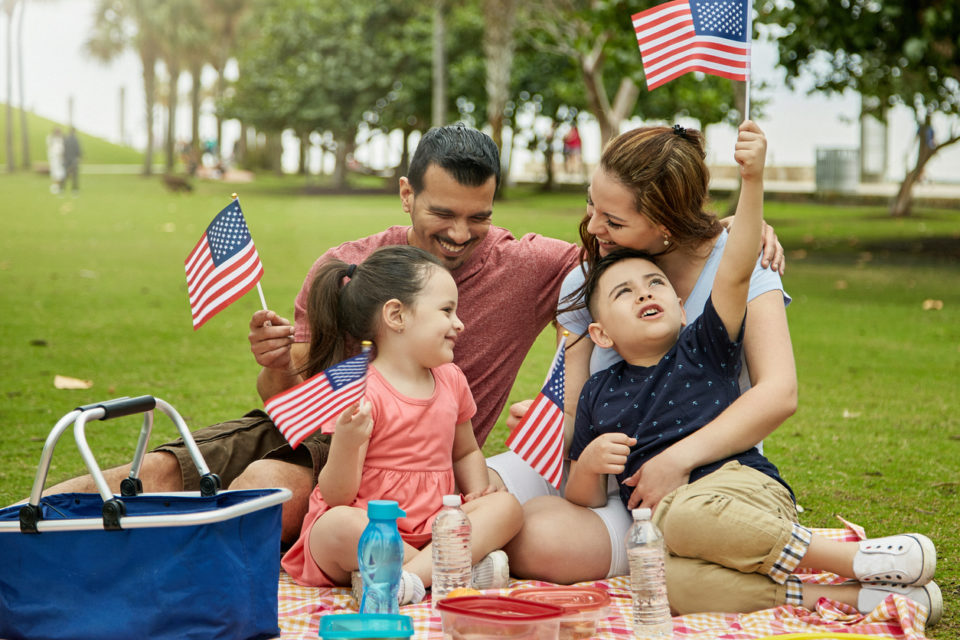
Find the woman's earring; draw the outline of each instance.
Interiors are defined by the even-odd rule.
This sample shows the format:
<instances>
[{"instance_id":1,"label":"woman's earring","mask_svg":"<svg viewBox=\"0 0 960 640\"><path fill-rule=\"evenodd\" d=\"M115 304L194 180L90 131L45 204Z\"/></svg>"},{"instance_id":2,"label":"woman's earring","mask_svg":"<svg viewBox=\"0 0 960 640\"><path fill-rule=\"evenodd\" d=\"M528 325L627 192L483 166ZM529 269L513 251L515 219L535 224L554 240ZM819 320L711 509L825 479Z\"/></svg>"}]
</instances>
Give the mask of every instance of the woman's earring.
<instances>
[{"instance_id":1,"label":"woman's earring","mask_svg":"<svg viewBox=\"0 0 960 640\"><path fill-rule=\"evenodd\" d=\"M669 238L666 236L664 236L663 246L668 246L670 243Z\"/></svg>"}]
</instances>

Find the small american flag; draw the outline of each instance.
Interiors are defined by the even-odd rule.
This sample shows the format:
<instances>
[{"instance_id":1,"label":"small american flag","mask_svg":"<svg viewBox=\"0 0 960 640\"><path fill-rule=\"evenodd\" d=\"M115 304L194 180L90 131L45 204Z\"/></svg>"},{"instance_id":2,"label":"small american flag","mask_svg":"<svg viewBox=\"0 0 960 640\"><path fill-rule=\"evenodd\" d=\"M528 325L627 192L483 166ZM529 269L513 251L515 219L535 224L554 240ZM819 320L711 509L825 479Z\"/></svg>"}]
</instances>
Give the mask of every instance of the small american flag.
<instances>
[{"instance_id":1,"label":"small american flag","mask_svg":"<svg viewBox=\"0 0 960 640\"><path fill-rule=\"evenodd\" d=\"M196 330L217 313L245 294L258 283L263 274L263 268L242 213L238 200L234 200L217 214L185 261L186 276L194 330Z\"/></svg>"},{"instance_id":2,"label":"small american flag","mask_svg":"<svg viewBox=\"0 0 960 640\"><path fill-rule=\"evenodd\" d=\"M648 89L651 90L683 74L696 71L742 81L748 80L750 65L750 0L674 0L635 14L632 18L642 58Z\"/></svg>"},{"instance_id":3,"label":"small american flag","mask_svg":"<svg viewBox=\"0 0 960 640\"><path fill-rule=\"evenodd\" d=\"M542 389L520 421L513 430L507 439L506 444L535 470L556 488L559 489L562 476L564 433L564 356L566 337L561 340Z\"/></svg>"},{"instance_id":4,"label":"small american flag","mask_svg":"<svg viewBox=\"0 0 960 640\"><path fill-rule=\"evenodd\" d=\"M305 438L364 396L370 347L365 346L362 353L332 366L296 386L274 396L265 403L265 408L275 424L293 448L297 447Z\"/></svg>"}]
</instances>

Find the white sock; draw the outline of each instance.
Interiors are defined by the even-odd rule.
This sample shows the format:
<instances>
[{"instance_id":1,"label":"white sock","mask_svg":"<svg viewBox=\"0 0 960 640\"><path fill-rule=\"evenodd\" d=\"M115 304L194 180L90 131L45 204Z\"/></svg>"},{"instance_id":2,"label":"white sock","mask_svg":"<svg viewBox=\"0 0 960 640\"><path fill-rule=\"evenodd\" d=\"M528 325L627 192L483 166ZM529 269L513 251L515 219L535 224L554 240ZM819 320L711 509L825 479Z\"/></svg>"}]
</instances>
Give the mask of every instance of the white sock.
<instances>
[{"instance_id":1,"label":"white sock","mask_svg":"<svg viewBox=\"0 0 960 640\"><path fill-rule=\"evenodd\" d=\"M400 605L409 604L415 604L421 602L425 594L425 588L422 581L418 575L403 570L398 591L398 601Z\"/></svg>"}]
</instances>

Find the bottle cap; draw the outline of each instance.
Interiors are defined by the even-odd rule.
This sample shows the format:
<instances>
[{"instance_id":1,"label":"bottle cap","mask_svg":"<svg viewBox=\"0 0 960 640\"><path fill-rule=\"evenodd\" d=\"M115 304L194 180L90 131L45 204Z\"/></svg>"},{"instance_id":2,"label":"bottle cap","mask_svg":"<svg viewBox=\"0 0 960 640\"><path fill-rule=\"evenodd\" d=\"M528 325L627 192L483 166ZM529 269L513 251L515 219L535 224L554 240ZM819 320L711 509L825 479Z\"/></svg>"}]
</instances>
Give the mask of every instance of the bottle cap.
<instances>
[{"instance_id":1,"label":"bottle cap","mask_svg":"<svg viewBox=\"0 0 960 640\"><path fill-rule=\"evenodd\" d=\"M443 506L457 507L463 503L459 494L451 494L449 495L443 495L442 502Z\"/></svg>"},{"instance_id":2,"label":"bottle cap","mask_svg":"<svg viewBox=\"0 0 960 640\"><path fill-rule=\"evenodd\" d=\"M647 507L640 507L632 510L632 513L634 520L649 520L652 514L651 509Z\"/></svg>"},{"instance_id":3,"label":"bottle cap","mask_svg":"<svg viewBox=\"0 0 960 640\"><path fill-rule=\"evenodd\" d=\"M404 511L400 509L396 501L388 500L372 500L368 502L368 519L397 519L406 515Z\"/></svg>"}]
</instances>

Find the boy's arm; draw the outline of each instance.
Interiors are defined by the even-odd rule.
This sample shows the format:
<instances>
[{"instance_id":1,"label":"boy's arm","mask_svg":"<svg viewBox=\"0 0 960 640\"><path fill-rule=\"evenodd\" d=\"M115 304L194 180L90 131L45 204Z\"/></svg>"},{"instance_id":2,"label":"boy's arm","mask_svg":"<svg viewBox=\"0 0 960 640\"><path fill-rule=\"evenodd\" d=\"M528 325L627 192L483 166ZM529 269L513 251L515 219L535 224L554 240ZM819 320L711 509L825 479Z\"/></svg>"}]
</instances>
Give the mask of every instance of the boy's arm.
<instances>
[{"instance_id":1,"label":"boy's arm","mask_svg":"<svg viewBox=\"0 0 960 640\"><path fill-rule=\"evenodd\" d=\"M588 444L579 455L578 459L571 462L571 468L565 491L565 498L571 502L585 507L597 507L605 505L607 500L607 475L623 473L632 446L636 444L636 439L621 433L612 432L599 435Z\"/></svg>"},{"instance_id":2,"label":"boy's arm","mask_svg":"<svg viewBox=\"0 0 960 640\"><path fill-rule=\"evenodd\" d=\"M750 281L760 244L763 212L763 171L765 162L766 142L764 134L754 122L747 120L740 125L734 157L739 166L742 182L736 214L715 279L711 295L714 307L732 339L739 336L745 312Z\"/></svg>"}]
</instances>

